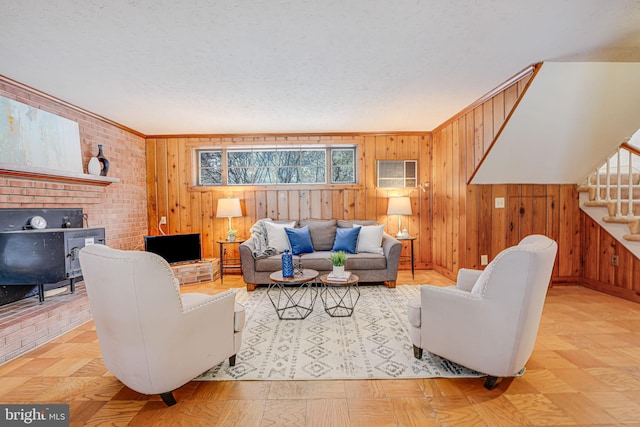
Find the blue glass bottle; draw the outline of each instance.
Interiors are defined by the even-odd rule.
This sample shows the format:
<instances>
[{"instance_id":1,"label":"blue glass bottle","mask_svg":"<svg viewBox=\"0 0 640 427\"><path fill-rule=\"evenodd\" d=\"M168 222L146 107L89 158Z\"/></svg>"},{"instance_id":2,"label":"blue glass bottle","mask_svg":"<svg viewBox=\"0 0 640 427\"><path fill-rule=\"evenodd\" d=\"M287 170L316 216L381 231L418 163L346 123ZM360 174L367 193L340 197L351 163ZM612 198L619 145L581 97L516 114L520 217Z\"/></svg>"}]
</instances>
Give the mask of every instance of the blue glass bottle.
<instances>
[{"instance_id":1,"label":"blue glass bottle","mask_svg":"<svg viewBox=\"0 0 640 427\"><path fill-rule=\"evenodd\" d=\"M282 255L282 273L283 277L293 277L293 261L292 256L288 249L285 249L283 254Z\"/></svg>"}]
</instances>

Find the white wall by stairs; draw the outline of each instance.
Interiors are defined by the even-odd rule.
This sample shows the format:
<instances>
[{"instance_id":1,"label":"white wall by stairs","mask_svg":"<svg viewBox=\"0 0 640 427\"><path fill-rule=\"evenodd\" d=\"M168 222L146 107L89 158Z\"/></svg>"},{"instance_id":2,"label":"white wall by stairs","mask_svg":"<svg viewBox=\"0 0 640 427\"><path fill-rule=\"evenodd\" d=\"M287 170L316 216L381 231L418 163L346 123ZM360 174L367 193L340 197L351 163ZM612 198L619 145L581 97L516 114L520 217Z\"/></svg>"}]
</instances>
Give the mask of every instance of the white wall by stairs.
<instances>
[{"instance_id":1,"label":"white wall by stairs","mask_svg":"<svg viewBox=\"0 0 640 427\"><path fill-rule=\"evenodd\" d=\"M640 126L640 63L576 63L546 62L541 67L514 113L472 180L472 184L507 184L511 183L558 184L580 183L611 154L622 141L630 137Z\"/></svg>"}]
</instances>

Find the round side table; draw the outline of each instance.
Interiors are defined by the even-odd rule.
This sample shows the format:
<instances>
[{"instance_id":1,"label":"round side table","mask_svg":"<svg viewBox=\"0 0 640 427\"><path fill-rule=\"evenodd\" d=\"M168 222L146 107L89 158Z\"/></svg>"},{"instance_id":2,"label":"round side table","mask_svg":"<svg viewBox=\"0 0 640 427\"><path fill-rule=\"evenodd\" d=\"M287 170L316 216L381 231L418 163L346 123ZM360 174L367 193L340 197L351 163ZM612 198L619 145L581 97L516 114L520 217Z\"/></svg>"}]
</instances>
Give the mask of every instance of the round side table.
<instances>
[{"instance_id":1,"label":"round side table","mask_svg":"<svg viewBox=\"0 0 640 427\"><path fill-rule=\"evenodd\" d=\"M320 292L325 312L332 317L350 317L353 313L356 304L360 296L360 292L358 284L360 278L356 275L352 274L347 281L335 281L328 279L329 274L325 274L320 277L322 286Z\"/></svg>"},{"instance_id":2,"label":"round side table","mask_svg":"<svg viewBox=\"0 0 640 427\"><path fill-rule=\"evenodd\" d=\"M303 269L301 274L290 277L283 277L282 270L276 271L270 275L270 282L267 293L276 311L280 320L301 320L306 318L313 310L318 291L316 286L316 282L319 272L311 269Z\"/></svg>"}]
</instances>

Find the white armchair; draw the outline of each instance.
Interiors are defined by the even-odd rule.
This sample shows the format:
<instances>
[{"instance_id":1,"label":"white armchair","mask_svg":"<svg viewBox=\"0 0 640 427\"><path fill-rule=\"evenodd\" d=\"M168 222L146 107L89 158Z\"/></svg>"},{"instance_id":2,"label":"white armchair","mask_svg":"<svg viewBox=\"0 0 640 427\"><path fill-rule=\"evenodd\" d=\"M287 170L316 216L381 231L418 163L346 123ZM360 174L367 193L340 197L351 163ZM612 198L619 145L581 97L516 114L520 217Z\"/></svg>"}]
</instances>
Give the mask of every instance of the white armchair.
<instances>
[{"instance_id":1,"label":"white armchair","mask_svg":"<svg viewBox=\"0 0 640 427\"><path fill-rule=\"evenodd\" d=\"M244 322L244 306L235 303L235 293L228 291L215 295L192 293L181 294L178 283L168 263L157 255L149 252L116 250L103 245L90 245L80 250L80 263L105 366L128 387L142 394L159 394L168 407L176 403L172 392L200 374L228 358L231 366L235 365L235 356L240 347Z\"/></svg>"},{"instance_id":2,"label":"white armchair","mask_svg":"<svg viewBox=\"0 0 640 427\"><path fill-rule=\"evenodd\" d=\"M484 387L491 389L497 386L500 377L514 376L522 370L533 351L547 289L550 281L557 250L556 242L542 235L533 235L525 238L516 246L503 250L483 271L464 269L459 270L456 287L421 286L420 295L409 301L408 314L415 358L421 358L423 349L466 367L488 375Z\"/></svg>"}]
</instances>

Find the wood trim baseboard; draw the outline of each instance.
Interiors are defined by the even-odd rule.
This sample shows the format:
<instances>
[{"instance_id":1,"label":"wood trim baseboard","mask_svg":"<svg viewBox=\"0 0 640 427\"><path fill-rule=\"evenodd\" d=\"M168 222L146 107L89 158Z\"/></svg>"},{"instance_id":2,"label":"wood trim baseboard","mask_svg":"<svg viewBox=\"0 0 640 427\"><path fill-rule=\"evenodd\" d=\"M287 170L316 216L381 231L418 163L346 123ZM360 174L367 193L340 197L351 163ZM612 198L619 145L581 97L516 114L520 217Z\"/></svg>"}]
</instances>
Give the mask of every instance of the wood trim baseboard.
<instances>
[{"instance_id":1,"label":"wood trim baseboard","mask_svg":"<svg viewBox=\"0 0 640 427\"><path fill-rule=\"evenodd\" d=\"M624 299L633 302L640 303L640 292L634 291L634 290L617 287L613 285L601 282L593 279L585 278L580 278L579 285L616 297Z\"/></svg>"},{"instance_id":2,"label":"wood trim baseboard","mask_svg":"<svg viewBox=\"0 0 640 427\"><path fill-rule=\"evenodd\" d=\"M169 134L147 135L145 139L151 139L202 138L271 138L322 137L350 137L373 136L388 136L392 135L409 136L428 136L433 133L430 131L381 131L377 132L327 132L305 133L248 133L194 134ZM267 142L276 144L281 141L269 141ZM336 142L328 140L327 143Z\"/></svg>"},{"instance_id":3,"label":"wood trim baseboard","mask_svg":"<svg viewBox=\"0 0 640 427\"><path fill-rule=\"evenodd\" d=\"M433 270L438 273L455 282L457 278L457 274L451 271L450 271L443 267L437 265L433 265Z\"/></svg>"},{"instance_id":4,"label":"wood trim baseboard","mask_svg":"<svg viewBox=\"0 0 640 427\"><path fill-rule=\"evenodd\" d=\"M580 281L580 277L576 276L558 276L556 277L552 277L551 280L551 285L554 286L578 286Z\"/></svg>"}]
</instances>

